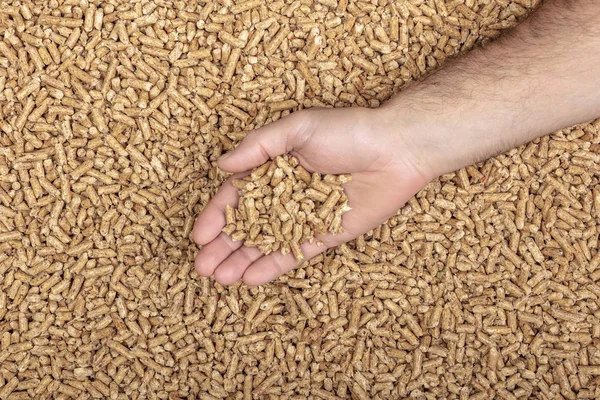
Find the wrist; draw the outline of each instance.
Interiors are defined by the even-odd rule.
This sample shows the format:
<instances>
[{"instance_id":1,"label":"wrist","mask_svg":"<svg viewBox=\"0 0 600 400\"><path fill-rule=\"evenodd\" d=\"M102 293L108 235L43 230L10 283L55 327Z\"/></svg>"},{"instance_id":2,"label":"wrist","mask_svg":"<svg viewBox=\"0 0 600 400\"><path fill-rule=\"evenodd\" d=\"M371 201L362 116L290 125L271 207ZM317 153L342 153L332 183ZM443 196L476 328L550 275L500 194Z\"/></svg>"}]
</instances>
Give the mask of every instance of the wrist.
<instances>
[{"instance_id":1,"label":"wrist","mask_svg":"<svg viewBox=\"0 0 600 400\"><path fill-rule=\"evenodd\" d=\"M481 94L485 90L478 83L469 81L456 84L448 70L443 70L423 82L416 83L384 105L382 111L389 125L403 145L408 146L417 165L434 177L471 165L518 145L521 138L535 137L523 126L516 123L523 120L521 104L516 105L500 96ZM519 88L514 91L516 98L525 98L525 94L519 93L524 89ZM492 91L500 90L497 86Z\"/></svg>"},{"instance_id":2,"label":"wrist","mask_svg":"<svg viewBox=\"0 0 600 400\"><path fill-rule=\"evenodd\" d=\"M439 176L452 170L452 162L449 157L444 138L446 134L442 134L442 130L448 128L438 123L439 116L436 111L425 110L420 107L409 106L405 103L410 101L409 96L399 95L391 101L385 104L377 110L378 114L377 119L384 126L383 130L387 132L391 139L391 147L397 154L399 164L406 165L410 167L424 179L427 183Z\"/></svg>"}]
</instances>

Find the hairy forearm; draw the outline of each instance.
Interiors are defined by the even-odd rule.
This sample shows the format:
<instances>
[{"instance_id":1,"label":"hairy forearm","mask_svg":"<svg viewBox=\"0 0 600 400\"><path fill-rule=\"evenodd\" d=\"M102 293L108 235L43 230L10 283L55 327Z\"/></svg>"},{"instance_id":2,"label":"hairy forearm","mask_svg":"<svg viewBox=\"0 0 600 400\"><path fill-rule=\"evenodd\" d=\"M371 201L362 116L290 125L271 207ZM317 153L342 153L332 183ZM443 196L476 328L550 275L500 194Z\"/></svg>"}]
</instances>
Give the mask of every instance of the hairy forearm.
<instances>
[{"instance_id":1,"label":"hairy forearm","mask_svg":"<svg viewBox=\"0 0 600 400\"><path fill-rule=\"evenodd\" d=\"M401 125L404 131L400 136L402 141L420 141L415 147L418 151L417 158L429 163L435 174L445 173L484 159L558 129L600 116L600 2L592 0L549 0L529 19L518 26L515 30L485 47L477 49L462 57L451 61L441 70L408 88L385 105L383 111L389 120L403 121Z\"/></svg>"}]
</instances>

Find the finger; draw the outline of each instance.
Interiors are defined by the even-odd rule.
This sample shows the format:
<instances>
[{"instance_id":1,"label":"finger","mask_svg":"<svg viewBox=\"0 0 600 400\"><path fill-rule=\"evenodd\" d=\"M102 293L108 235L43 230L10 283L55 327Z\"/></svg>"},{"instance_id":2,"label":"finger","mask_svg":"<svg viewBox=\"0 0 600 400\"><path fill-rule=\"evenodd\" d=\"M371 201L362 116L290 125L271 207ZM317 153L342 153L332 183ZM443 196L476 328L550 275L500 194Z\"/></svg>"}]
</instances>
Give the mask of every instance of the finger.
<instances>
[{"instance_id":1,"label":"finger","mask_svg":"<svg viewBox=\"0 0 600 400\"><path fill-rule=\"evenodd\" d=\"M221 187L215 196L209 202L196 220L193 231L193 238L196 243L200 245L204 245L212 241L218 236L225 224L225 206L229 204L232 208L236 206L239 198L237 189L234 188L231 182L234 179L238 179L243 174L237 174L230 177Z\"/></svg>"},{"instance_id":2,"label":"finger","mask_svg":"<svg viewBox=\"0 0 600 400\"><path fill-rule=\"evenodd\" d=\"M264 163L269 159L288 152L292 151L297 145L298 132L306 131L305 127L307 119L304 117L305 113L295 113L249 133L237 148L221 157L218 163L220 168L229 172L237 172L246 171L256 167Z\"/></svg>"},{"instance_id":3,"label":"finger","mask_svg":"<svg viewBox=\"0 0 600 400\"><path fill-rule=\"evenodd\" d=\"M221 233L212 241L201 248L198 253L195 260L195 269L199 275L208 277L212 275L217 267L231 254L243 245L242 241L233 242L225 233Z\"/></svg>"},{"instance_id":4,"label":"finger","mask_svg":"<svg viewBox=\"0 0 600 400\"><path fill-rule=\"evenodd\" d=\"M228 285L240 280L246 269L254 262L263 256L263 255L258 248L252 248L245 246L243 246L235 251L226 259L220 264L214 272L214 276L216 281L223 285Z\"/></svg>"},{"instance_id":5,"label":"finger","mask_svg":"<svg viewBox=\"0 0 600 400\"><path fill-rule=\"evenodd\" d=\"M284 255L279 251L270 255L260 258L246 269L243 275L244 282L249 285L261 285L273 280L297 267L302 262L298 262L292 254ZM321 253L328 248L324 245L317 245L316 241L311 244L307 242L300 246L307 260Z\"/></svg>"}]
</instances>

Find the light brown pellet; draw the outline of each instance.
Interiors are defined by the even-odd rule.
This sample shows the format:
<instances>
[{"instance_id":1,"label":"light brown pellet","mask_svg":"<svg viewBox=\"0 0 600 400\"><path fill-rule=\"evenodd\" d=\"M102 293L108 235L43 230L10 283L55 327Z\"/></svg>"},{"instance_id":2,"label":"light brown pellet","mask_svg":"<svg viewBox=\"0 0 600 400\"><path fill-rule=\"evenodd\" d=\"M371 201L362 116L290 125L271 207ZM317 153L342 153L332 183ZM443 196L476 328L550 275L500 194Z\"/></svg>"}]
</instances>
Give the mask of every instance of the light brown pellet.
<instances>
[{"instance_id":1,"label":"light brown pellet","mask_svg":"<svg viewBox=\"0 0 600 400\"><path fill-rule=\"evenodd\" d=\"M307 171L301 167L297 158L286 155L277 157L254 170L248 177L233 182L234 186L240 190L240 197L237 210L226 205L225 213L226 225L223 231L229 234L234 241L244 240L245 245L259 248L263 253L268 254L281 248L284 255L291 252L298 261L304 260L304 254L299 245L305 242L314 240L314 234L324 234L329 231L334 234L342 232L341 217L343 213L350 210L347 199L337 182L349 182L352 177L327 175L321 179L316 174L314 181L320 184L310 189L311 179ZM299 202L304 196L303 190L312 190L313 208L301 211ZM239 220L235 216L236 211L244 210L245 218ZM317 188L329 192L328 196L317 190ZM321 193L323 197L317 197L315 193ZM277 225L279 220L283 222L283 226ZM302 220L297 216L302 211ZM264 210L260 213L257 207Z\"/></svg>"},{"instance_id":2,"label":"light brown pellet","mask_svg":"<svg viewBox=\"0 0 600 400\"><path fill-rule=\"evenodd\" d=\"M381 399L418 398L595 398L599 368L594 346L600 335L597 307L600 254L598 249L598 121L567 128L492 159L437 178L379 227L340 247L327 250L271 284L223 286L194 273L195 246L191 233L195 219L226 178L215 163L220 155L235 148L247 133L299 109L318 107L378 107L398 91L471 47L490 41L523 19L540 1L445 1L355 2L344 0L269 2L245 0L195 4L162 2L128 3L58 2L49 9L27 2L4 4L0 19L3 28L0 43L0 297L0 398L254 398ZM260 187L243 187L245 200L225 210L226 232L270 252L280 250L303 257L298 246L318 231L339 230L344 220L343 177L314 176L292 163L273 162L255 170L248 182L260 182Z\"/></svg>"}]
</instances>

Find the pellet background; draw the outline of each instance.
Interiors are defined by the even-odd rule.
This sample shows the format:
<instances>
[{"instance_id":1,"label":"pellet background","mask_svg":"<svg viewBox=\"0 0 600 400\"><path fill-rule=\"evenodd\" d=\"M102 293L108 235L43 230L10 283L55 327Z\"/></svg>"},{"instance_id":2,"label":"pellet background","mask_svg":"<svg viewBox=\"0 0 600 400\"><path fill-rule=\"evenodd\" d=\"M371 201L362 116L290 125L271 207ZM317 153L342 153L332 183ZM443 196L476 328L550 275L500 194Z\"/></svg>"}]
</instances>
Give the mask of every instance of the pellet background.
<instances>
[{"instance_id":1,"label":"pellet background","mask_svg":"<svg viewBox=\"0 0 600 400\"><path fill-rule=\"evenodd\" d=\"M558 132L475 166L441 177L426 187L386 224L349 244L327 252L271 284L252 288L237 284L226 288L195 274L192 263L198 248L188 239L194 219L225 178L215 167L217 157L240 142L245 132L305 107L378 106L402 86L443 64L446 59L500 35L537 7L539 0L397 0L165 1L102 2L85 0L11 1L0 2L0 399L89 398L138 399L378 399L599 398L600 280L598 241L600 213L598 121Z\"/></svg>"}]
</instances>

